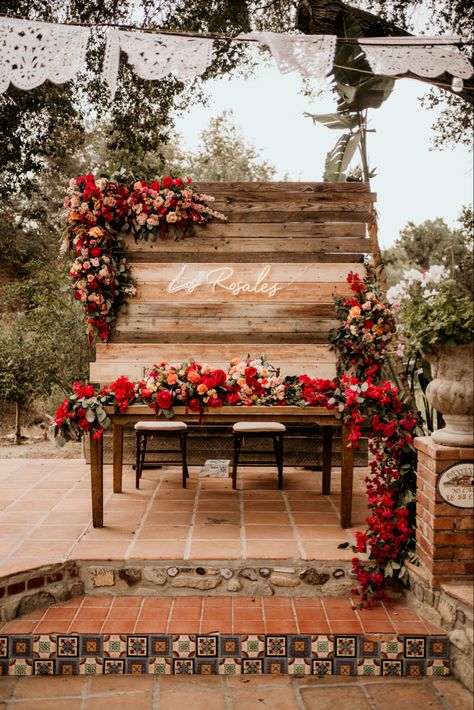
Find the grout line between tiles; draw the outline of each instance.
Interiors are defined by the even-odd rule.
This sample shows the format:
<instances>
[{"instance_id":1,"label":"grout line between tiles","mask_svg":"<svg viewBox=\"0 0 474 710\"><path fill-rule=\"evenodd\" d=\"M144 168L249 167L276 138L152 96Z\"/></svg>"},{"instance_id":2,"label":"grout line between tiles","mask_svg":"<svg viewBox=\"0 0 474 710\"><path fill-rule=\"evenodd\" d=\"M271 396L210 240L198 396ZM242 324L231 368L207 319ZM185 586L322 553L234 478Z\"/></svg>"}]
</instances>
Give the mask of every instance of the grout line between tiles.
<instances>
[{"instance_id":1,"label":"grout line between tiles","mask_svg":"<svg viewBox=\"0 0 474 710\"><path fill-rule=\"evenodd\" d=\"M294 598L290 597L290 601L294 619L295 623L296 633L298 634L300 633L299 622L299 621L294 603Z\"/></svg>"},{"instance_id":2,"label":"grout line between tiles","mask_svg":"<svg viewBox=\"0 0 474 710\"><path fill-rule=\"evenodd\" d=\"M192 513L187 537L185 546L183 554L183 559L190 559L190 555L193 535L194 535L194 526L197 514L198 507L199 501L202 485L202 481L198 478Z\"/></svg>"},{"instance_id":3,"label":"grout line between tiles","mask_svg":"<svg viewBox=\"0 0 474 710\"><path fill-rule=\"evenodd\" d=\"M282 498L285 504L285 505L292 529L294 538L296 542L301 559L305 559L305 551L301 539L299 535L293 515L290 504L285 491L281 491Z\"/></svg>"},{"instance_id":4,"label":"grout line between tiles","mask_svg":"<svg viewBox=\"0 0 474 710\"><path fill-rule=\"evenodd\" d=\"M162 486L163 480L163 476L161 475L158 480L155 489L152 494L146 506L139 523L135 531L135 535L133 536L131 541L124 555L124 559L127 560L132 557L132 553L138 539L140 533L142 529L150 511L153 506L154 501L159 491Z\"/></svg>"},{"instance_id":5,"label":"grout line between tiles","mask_svg":"<svg viewBox=\"0 0 474 710\"><path fill-rule=\"evenodd\" d=\"M166 628L166 633L171 633L170 625L174 612L174 608L175 600L176 599L172 598L168 614L168 616Z\"/></svg>"},{"instance_id":6,"label":"grout line between tiles","mask_svg":"<svg viewBox=\"0 0 474 710\"><path fill-rule=\"evenodd\" d=\"M238 491L239 499L240 521L240 538L241 544L242 560L247 560L247 550L245 526L245 512L243 490L241 487Z\"/></svg>"},{"instance_id":7,"label":"grout line between tiles","mask_svg":"<svg viewBox=\"0 0 474 710\"><path fill-rule=\"evenodd\" d=\"M321 603L325 618L328 625L329 633L332 634L332 624L330 619L324 602L324 598L321 598Z\"/></svg>"}]
</instances>

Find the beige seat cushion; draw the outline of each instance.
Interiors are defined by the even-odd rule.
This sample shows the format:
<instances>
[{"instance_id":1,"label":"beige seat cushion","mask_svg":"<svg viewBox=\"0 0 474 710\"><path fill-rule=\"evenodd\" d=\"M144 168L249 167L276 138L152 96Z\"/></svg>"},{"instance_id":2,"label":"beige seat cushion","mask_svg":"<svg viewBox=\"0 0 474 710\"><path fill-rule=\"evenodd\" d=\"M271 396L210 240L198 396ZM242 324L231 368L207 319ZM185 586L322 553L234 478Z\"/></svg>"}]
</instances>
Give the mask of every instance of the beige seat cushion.
<instances>
[{"instance_id":1,"label":"beige seat cushion","mask_svg":"<svg viewBox=\"0 0 474 710\"><path fill-rule=\"evenodd\" d=\"M238 422L233 425L233 431L237 433L277 433L286 431L285 425L277 422L250 421L248 422Z\"/></svg>"},{"instance_id":2,"label":"beige seat cushion","mask_svg":"<svg viewBox=\"0 0 474 710\"><path fill-rule=\"evenodd\" d=\"M167 420L165 421L139 421L134 426L135 431L161 432L165 432L187 430L187 424L181 421Z\"/></svg>"}]
</instances>

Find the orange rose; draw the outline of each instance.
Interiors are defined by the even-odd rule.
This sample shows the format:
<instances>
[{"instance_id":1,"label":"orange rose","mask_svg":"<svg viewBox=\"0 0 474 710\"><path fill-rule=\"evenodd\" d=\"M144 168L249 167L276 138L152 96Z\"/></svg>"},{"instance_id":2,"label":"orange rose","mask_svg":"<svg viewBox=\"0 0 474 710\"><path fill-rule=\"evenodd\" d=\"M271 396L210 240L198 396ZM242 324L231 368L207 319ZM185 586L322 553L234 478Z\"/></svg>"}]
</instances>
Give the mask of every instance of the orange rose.
<instances>
[{"instance_id":1,"label":"orange rose","mask_svg":"<svg viewBox=\"0 0 474 710\"><path fill-rule=\"evenodd\" d=\"M186 377L189 382L193 383L197 383L200 379L200 375L194 369L190 368L189 368L186 373Z\"/></svg>"},{"instance_id":2,"label":"orange rose","mask_svg":"<svg viewBox=\"0 0 474 710\"><path fill-rule=\"evenodd\" d=\"M208 388L207 387L205 384L202 383L198 385L197 390L198 394L201 395L205 394Z\"/></svg>"},{"instance_id":3,"label":"orange rose","mask_svg":"<svg viewBox=\"0 0 474 710\"><path fill-rule=\"evenodd\" d=\"M176 383L178 378L176 373L170 373L167 378L167 384L172 385Z\"/></svg>"}]
</instances>

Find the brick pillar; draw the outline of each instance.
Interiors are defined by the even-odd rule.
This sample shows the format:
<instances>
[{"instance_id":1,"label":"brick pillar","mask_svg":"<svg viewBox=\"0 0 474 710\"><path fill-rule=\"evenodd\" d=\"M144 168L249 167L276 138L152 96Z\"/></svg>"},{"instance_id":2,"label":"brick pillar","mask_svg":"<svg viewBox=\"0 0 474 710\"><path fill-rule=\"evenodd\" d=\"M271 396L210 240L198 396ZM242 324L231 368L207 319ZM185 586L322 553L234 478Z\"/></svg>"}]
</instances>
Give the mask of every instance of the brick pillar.
<instances>
[{"instance_id":1,"label":"brick pillar","mask_svg":"<svg viewBox=\"0 0 474 710\"><path fill-rule=\"evenodd\" d=\"M415 440L415 446L418 451L416 513L416 550L420 560L420 568L415 572L422 576L431 588L435 589L445 582L462 582L471 581L474 570L474 525L473 510L455 507L443 501L436 488L438 476L443 470L456 463L474 459L474 449L449 447L436 444L430 437L420 437Z\"/></svg>"}]
</instances>

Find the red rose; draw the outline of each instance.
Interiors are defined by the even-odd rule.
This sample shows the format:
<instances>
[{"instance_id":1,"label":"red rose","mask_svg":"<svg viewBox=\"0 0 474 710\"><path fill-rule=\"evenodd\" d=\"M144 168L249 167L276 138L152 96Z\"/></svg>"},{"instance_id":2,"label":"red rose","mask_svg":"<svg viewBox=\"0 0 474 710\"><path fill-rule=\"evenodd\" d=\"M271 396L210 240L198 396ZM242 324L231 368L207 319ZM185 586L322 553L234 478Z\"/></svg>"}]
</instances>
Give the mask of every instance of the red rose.
<instances>
[{"instance_id":1,"label":"red rose","mask_svg":"<svg viewBox=\"0 0 474 710\"><path fill-rule=\"evenodd\" d=\"M208 406L212 408L218 408L223 406L222 404L222 400L218 398L212 397L210 397L208 401Z\"/></svg>"},{"instance_id":2,"label":"red rose","mask_svg":"<svg viewBox=\"0 0 474 710\"><path fill-rule=\"evenodd\" d=\"M244 373L246 378L250 378L254 377L257 373L257 369L254 367L247 367Z\"/></svg>"},{"instance_id":3,"label":"red rose","mask_svg":"<svg viewBox=\"0 0 474 710\"><path fill-rule=\"evenodd\" d=\"M94 257L100 256L102 252L101 248L97 247L95 247L91 249L91 255Z\"/></svg>"},{"instance_id":4,"label":"red rose","mask_svg":"<svg viewBox=\"0 0 474 710\"><path fill-rule=\"evenodd\" d=\"M188 406L191 411L198 411L201 409L201 405L199 401L198 400L193 398L193 399L190 400Z\"/></svg>"},{"instance_id":5,"label":"red rose","mask_svg":"<svg viewBox=\"0 0 474 710\"><path fill-rule=\"evenodd\" d=\"M160 409L168 409L172 406L173 402L173 394L168 390L161 390L157 395L157 404Z\"/></svg>"},{"instance_id":6,"label":"red rose","mask_svg":"<svg viewBox=\"0 0 474 710\"><path fill-rule=\"evenodd\" d=\"M213 377L215 385L215 386L220 385L224 385L226 384L227 376L225 372L221 369L217 369L213 371Z\"/></svg>"},{"instance_id":7,"label":"red rose","mask_svg":"<svg viewBox=\"0 0 474 710\"><path fill-rule=\"evenodd\" d=\"M163 177L162 184L164 188L171 188L174 184L174 180L169 176Z\"/></svg>"},{"instance_id":8,"label":"red rose","mask_svg":"<svg viewBox=\"0 0 474 710\"><path fill-rule=\"evenodd\" d=\"M240 402L240 394L236 393L232 394L227 395L227 401L229 405L238 405Z\"/></svg>"},{"instance_id":9,"label":"red rose","mask_svg":"<svg viewBox=\"0 0 474 710\"><path fill-rule=\"evenodd\" d=\"M160 184L158 180L154 180L151 184L150 187L151 190L159 191L160 189Z\"/></svg>"}]
</instances>

